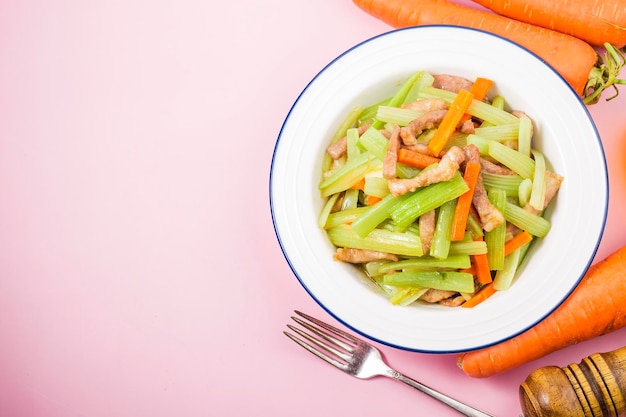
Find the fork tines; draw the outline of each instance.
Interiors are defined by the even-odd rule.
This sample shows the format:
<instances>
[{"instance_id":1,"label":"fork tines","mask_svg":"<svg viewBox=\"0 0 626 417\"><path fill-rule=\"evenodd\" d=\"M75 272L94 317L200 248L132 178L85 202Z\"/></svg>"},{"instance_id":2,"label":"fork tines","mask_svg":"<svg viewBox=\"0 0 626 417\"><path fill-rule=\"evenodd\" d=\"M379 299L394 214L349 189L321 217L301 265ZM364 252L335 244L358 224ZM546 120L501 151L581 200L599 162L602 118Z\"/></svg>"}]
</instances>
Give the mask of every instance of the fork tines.
<instances>
[{"instance_id":1,"label":"fork tines","mask_svg":"<svg viewBox=\"0 0 626 417\"><path fill-rule=\"evenodd\" d=\"M293 316L291 318L304 329L308 330L308 332L295 326L288 324L287 327L301 337L299 337L284 330L284 334L304 348L324 360L341 369L345 369L353 351L353 345L359 342L355 337L341 330L297 310L294 312L306 320Z\"/></svg>"}]
</instances>

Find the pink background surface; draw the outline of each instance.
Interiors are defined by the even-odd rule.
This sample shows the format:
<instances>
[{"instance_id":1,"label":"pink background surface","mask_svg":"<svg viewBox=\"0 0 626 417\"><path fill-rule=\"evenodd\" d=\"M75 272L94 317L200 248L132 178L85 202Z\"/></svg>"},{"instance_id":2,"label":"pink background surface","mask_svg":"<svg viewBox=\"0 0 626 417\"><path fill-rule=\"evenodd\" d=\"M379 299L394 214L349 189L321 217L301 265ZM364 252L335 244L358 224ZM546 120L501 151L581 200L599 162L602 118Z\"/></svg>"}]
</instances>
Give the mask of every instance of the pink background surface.
<instances>
[{"instance_id":1,"label":"pink background surface","mask_svg":"<svg viewBox=\"0 0 626 417\"><path fill-rule=\"evenodd\" d=\"M283 121L298 94L325 64L356 43L391 29L357 9L349 0L208 2L199 0L153 1L6 0L0 3L0 381L0 416L33 417L242 416L395 415L452 416L457 414L420 393L384 378L361 382L329 367L288 340L282 333L293 308L333 321L306 293L287 266L274 235L269 209L268 180L273 147ZM457 369L453 355L429 355L382 348L391 365L423 382L499 416L519 416L518 386L532 370L547 364L567 365L595 352L621 348L626 336L626 329L579 344L499 376L480 380L469 378ZM618 99L589 107L605 146L612 190L606 229L596 260L626 244L623 210L626 205L626 90Z\"/></svg>"}]
</instances>

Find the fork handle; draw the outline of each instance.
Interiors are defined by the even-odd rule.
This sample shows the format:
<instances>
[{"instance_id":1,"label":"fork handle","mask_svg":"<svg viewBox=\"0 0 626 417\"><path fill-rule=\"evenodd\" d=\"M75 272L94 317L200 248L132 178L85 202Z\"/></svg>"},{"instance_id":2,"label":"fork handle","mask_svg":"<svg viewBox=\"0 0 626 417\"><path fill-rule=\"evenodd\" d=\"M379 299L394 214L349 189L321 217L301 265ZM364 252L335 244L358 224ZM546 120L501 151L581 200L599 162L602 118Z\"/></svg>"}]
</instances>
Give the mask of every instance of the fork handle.
<instances>
[{"instance_id":1,"label":"fork handle","mask_svg":"<svg viewBox=\"0 0 626 417\"><path fill-rule=\"evenodd\" d=\"M495 417L495 416L488 414L452 398L423 384L393 369L388 376L401 382L402 382L443 403L457 411L463 415L469 417Z\"/></svg>"}]
</instances>

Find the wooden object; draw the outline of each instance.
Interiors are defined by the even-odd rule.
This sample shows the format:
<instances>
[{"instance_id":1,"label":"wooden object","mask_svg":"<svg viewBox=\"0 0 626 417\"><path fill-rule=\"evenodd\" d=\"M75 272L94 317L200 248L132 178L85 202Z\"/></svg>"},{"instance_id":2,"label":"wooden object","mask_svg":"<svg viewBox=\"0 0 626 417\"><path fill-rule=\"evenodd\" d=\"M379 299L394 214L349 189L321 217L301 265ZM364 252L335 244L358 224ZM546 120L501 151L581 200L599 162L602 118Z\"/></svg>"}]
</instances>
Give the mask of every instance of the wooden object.
<instances>
[{"instance_id":1,"label":"wooden object","mask_svg":"<svg viewBox=\"0 0 626 417\"><path fill-rule=\"evenodd\" d=\"M578 364L572 364L562 368L555 366L546 366L533 371L521 385L519 391L520 401L525 417L626 417L626 346L611 352L593 354L583 360Z\"/></svg>"}]
</instances>

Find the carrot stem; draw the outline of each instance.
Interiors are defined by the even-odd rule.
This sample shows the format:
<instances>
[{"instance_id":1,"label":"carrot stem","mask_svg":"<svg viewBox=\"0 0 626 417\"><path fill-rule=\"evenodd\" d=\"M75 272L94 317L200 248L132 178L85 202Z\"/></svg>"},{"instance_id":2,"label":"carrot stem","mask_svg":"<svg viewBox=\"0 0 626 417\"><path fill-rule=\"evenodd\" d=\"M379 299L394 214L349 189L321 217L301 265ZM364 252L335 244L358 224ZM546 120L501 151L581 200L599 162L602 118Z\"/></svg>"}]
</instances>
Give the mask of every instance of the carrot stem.
<instances>
[{"instance_id":1,"label":"carrot stem","mask_svg":"<svg viewBox=\"0 0 626 417\"><path fill-rule=\"evenodd\" d=\"M472 104L473 96L469 91L462 89L456 96L439 126L429 143L428 148L433 155L438 156L446 145L450 137L454 132L470 104Z\"/></svg>"},{"instance_id":2,"label":"carrot stem","mask_svg":"<svg viewBox=\"0 0 626 417\"><path fill-rule=\"evenodd\" d=\"M461 241L464 237L469 213L471 206L475 188L477 183L481 168L480 163L472 162L471 161L466 163L464 175L464 179L470 189L459 197L455 211L452 228L451 241Z\"/></svg>"}]
</instances>

